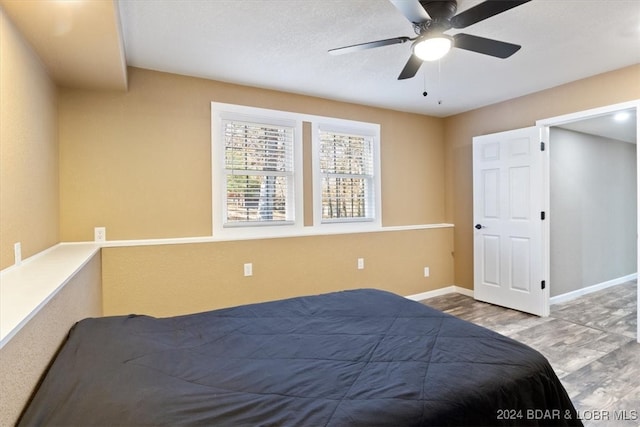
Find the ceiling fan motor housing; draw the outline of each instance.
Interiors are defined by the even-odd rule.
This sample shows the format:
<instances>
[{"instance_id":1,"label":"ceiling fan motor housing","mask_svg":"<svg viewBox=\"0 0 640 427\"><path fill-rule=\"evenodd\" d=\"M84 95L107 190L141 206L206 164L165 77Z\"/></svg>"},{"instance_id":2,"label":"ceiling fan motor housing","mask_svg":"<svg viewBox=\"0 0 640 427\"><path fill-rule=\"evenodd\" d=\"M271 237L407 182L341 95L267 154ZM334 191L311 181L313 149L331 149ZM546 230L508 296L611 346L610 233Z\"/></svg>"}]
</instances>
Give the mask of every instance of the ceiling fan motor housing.
<instances>
[{"instance_id":1,"label":"ceiling fan motor housing","mask_svg":"<svg viewBox=\"0 0 640 427\"><path fill-rule=\"evenodd\" d=\"M453 17L456 13L457 9L457 1L455 0L441 1L443 0L420 0L420 3L425 10L433 20L439 20L441 19L448 20Z\"/></svg>"}]
</instances>

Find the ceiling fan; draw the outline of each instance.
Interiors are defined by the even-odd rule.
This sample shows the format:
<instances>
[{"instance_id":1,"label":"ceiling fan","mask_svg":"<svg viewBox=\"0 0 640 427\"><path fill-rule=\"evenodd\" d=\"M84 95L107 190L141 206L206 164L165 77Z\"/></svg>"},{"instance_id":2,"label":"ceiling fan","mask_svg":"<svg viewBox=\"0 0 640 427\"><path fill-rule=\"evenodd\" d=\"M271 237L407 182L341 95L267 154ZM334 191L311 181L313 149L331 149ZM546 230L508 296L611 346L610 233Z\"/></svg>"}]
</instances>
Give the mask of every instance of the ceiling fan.
<instances>
[{"instance_id":1,"label":"ceiling fan","mask_svg":"<svg viewBox=\"0 0 640 427\"><path fill-rule=\"evenodd\" d=\"M519 45L462 33L450 36L443 33L450 29L461 29L516 7L532 0L487 0L456 15L457 7L457 0L389 0L412 24L417 35L413 38L403 36L342 47L329 50L330 54L340 54L407 42L412 41L412 54L399 76L398 80L413 78L424 61L432 61L442 58L453 47L471 51L504 59L511 56L522 47Z\"/></svg>"}]
</instances>

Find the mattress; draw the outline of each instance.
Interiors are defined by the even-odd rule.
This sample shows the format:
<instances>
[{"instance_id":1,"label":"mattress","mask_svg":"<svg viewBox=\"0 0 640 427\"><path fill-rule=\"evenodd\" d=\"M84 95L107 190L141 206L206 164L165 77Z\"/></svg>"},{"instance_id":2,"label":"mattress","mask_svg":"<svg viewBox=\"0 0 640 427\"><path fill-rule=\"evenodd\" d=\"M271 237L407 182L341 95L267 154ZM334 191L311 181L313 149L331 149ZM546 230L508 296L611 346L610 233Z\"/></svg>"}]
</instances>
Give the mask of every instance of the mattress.
<instances>
[{"instance_id":1,"label":"mattress","mask_svg":"<svg viewBox=\"0 0 640 427\"><path fill-rule=\"evenodd\" d=\"M540 353L519 342L427 306L384 291L361 289L243 306L169 318L134 315L86 319L76 323L19 421L19 425L170 425L255 426L424 426L471 425L581 425L570 399L547 360Z\"/></svg>"}]
</instances>

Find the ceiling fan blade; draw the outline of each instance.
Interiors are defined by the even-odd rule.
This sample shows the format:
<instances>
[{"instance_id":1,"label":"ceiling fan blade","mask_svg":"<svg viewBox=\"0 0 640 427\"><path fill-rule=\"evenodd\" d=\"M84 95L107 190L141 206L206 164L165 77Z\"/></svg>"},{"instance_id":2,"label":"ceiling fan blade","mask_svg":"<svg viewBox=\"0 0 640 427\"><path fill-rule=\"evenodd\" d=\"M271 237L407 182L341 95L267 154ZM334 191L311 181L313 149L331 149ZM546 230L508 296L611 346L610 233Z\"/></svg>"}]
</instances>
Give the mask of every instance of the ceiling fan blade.
<instances>
[{"instance_id":1,"label":"ceiling fan blade","mask_svg":"<svg viewBox=\"0 0 640 427\"><path fill-rule=\"evenodd\" d=\"M427 13L420 3L416 0L389 0L410 22L415 23L422 23L430 19L429 15Z\"/></svg>"},{"instance_id":2,"label":"ceiling fan blade","mask_svg":"<svg viewBox=\"0 0 640 427\"><path fill-rule=\"evenodd\" d=\"M522 46L500 41L461 33L453 36L454 40L454 47L504 59L516 53Z\"/></svg>"},{"instance_id":3,"label":"ceiling fan blade","mask_svg":"<svg viewBox=\"0 0 640 427\"><path fill-rule=\"evenodd\" d=\"M398 37L394 38L381 40L358 44L338 48L330 49L328 52L333 55L342 54L358 51L379 47L396 44L404 43L413 39L406 37Z\"/></svg>"},{"instance_id":4,"label":"ceiling fan blade","mask_svg":"<svg viewBox=\"0 0 640 427\"><path fill-rule=\"evenodd\" d=\"M408 79L414 77L419 69L423 62L420 58L413 54L412 54L399 76L397 80L401 80Z\"/></svg>"},{"instance_id":5,"label":"ceiling fan blade","mask_svg":"<svg viewBox=\"0 0 640 427\"><path fill-rule=\"evenodd\" d=\"M488 0L462 12L451 19L451 24L453 28L461 29L516 7L528 2L532 0L509 0L505 1L493 0Z\"/></svg>"}]
</instances>

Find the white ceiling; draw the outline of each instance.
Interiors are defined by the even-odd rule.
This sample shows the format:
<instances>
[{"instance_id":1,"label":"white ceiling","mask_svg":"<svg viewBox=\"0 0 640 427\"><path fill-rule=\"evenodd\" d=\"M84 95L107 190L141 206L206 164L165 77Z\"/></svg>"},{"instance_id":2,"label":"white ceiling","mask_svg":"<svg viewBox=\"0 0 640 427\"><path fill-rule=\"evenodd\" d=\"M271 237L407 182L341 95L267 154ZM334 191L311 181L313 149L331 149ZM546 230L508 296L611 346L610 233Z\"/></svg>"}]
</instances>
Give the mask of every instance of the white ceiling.
<instances>
[{"instance_id":1,"label":"white ceiling","mask_svg":"<svg viewBox=\"0 0 640 427\"><path fill-rule=\"evenodd\" d=\"M635 109L619 111L627 113L626 118L620 120L616 117L619 112L606 114L573 122L558 126L559 127L583 133L590 134L635 144L637 143L637 113Z\"/></svg>"},{"instance_id":2,"label":"white ceiling","mask_svg":"<svg viewBox=\"0 0 640 427\"><path fill-rule=\"evenodd\" d=\"M127 65L138 67L405 111L444 117L559 85L640 62L640 0L535 0L461 30L449 30L450 35L460 32L521 44L523 48L510 58L503 60L455 48L440 62L424 64L415 78L398 82L397 77L410 55L410 43L395 45L337 56L326 53L331 48L400 36L415 36L411 23L387 0L119 0L119 6ZM458 13L478 3L480 0L458 0ZM430 94L423 98L424 89Z\"/></svg>"}]
</instances>

